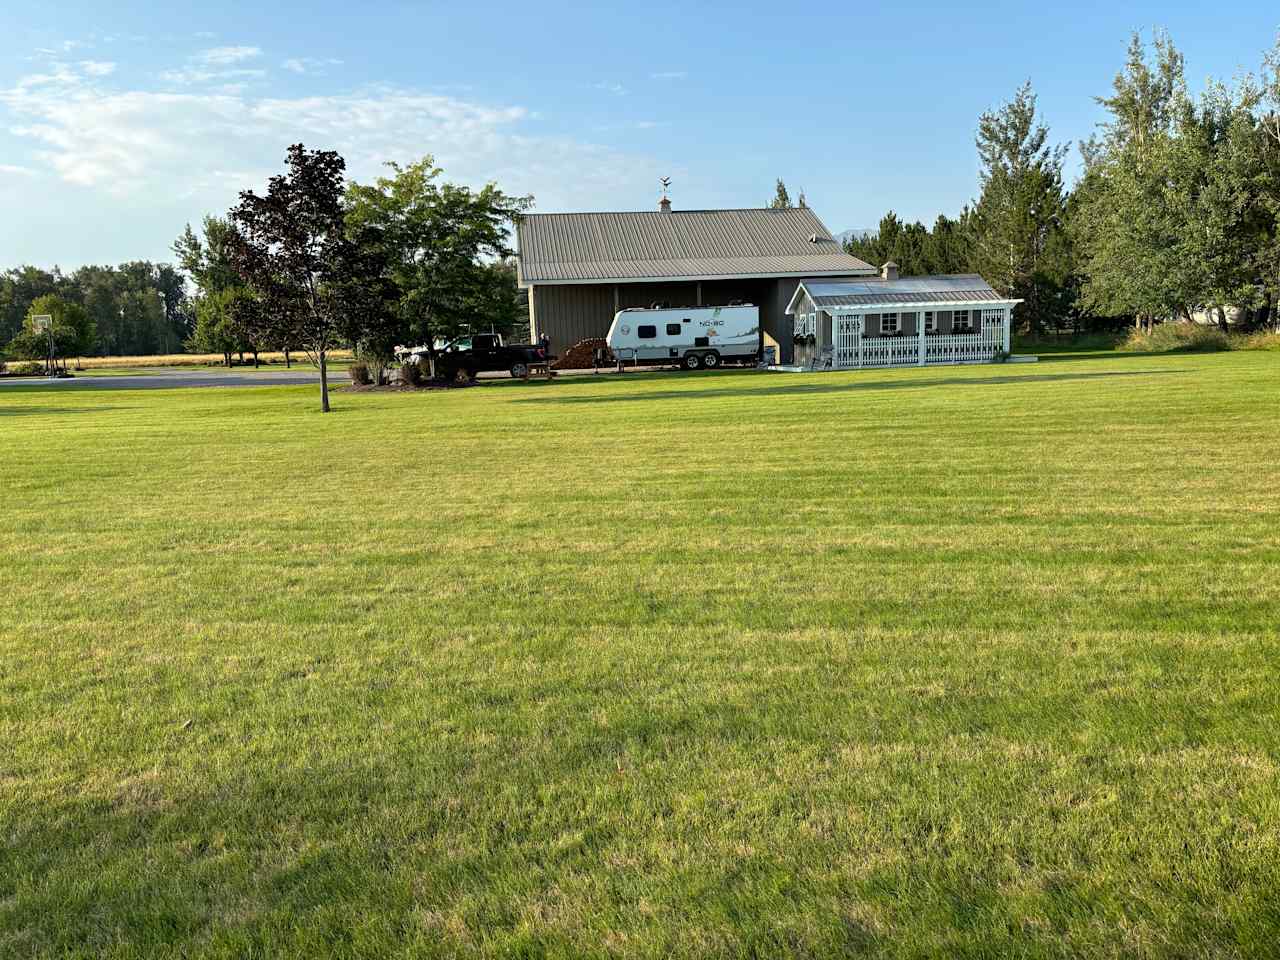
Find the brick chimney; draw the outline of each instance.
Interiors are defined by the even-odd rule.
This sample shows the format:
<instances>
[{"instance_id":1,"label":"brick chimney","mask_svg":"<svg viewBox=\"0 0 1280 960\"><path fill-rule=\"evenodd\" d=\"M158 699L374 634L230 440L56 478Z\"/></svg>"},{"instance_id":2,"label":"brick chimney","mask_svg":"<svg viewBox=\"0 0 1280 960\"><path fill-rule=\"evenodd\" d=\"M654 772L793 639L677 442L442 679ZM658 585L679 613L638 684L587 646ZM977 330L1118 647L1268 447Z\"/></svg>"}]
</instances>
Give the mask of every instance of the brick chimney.
<instances>
[{"instance_id":1,"label":"brick chimney","mask_svg":"<svg viewBox=\"0 0 1280 960\"><path fill-rule=\"evenodd\" d=\"M882 279L889 280L897 280L899 277L899 267L895 262L889 261L882 265L880 274Z\"/></svg>"},{"instance_id":2,"label":"brick chimney","mask_svg":"<svg viewBox=\"0 0 1280 960\"><path fill-rule=\"evenodd\" d=\"M663 196L660 201L659 206L660 213L671 213L672 211L671 201L665 196Z\"/></svg>"}]
</instances>

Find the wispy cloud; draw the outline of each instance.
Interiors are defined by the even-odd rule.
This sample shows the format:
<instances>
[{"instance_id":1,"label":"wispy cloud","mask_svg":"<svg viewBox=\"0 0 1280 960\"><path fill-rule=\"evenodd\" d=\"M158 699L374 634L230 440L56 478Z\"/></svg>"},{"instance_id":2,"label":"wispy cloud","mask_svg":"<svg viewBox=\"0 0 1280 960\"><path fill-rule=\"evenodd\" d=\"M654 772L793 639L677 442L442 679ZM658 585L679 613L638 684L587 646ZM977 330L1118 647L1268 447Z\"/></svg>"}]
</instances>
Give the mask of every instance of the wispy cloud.
<instances>
[{"instance_id":1,"label":"wispy cloud","mask_svg":"<svg viewBox=\"0 0 1280 960\"><path fill-rule=\"evenodd\" d=\"M686 79L689 74L685 71L664 71L662 72L655 72L650 74L650 78L656 80L679 80Z\"/></svg>"},{"instance_id":2,"label":"wispy cloud","mask_svg":"<svg viewBox=\"0 0 1280 960\"><path fill-rule=\"evenodd\" d=\"M88 76L102 77L109 75L115 71L117 64L113 62L87 60L78 62L79 68Z\"/></svg>"},{"instance_id":3,"label":"wispy cloud","mask_svg":"<svg viewBox=\"0 0 1280 960\"><path fill-rule=\"evenodd\" d=\"M165 83L186 86L215 83L222 86L249 79L259 79L266 76L266 70L257 68L244 68L213 70L196 67L189 67L184 69L163 71L158 78Z\"/></svg>"},{"instance_id":4,"label":"wispy cloud","mask_svg":"<svg viewBox=\"0 0 1280 960\"><path fill-rule=\"evenodd\" d=\"M36 171L30 168L11 164L0 164L0 174L15 176L24 176L26 177L35 176Z\"/></svg>"},{"instance_id":5,"label":"wispy cloud","mask_svg":"<svg viewBox=\"0 0 1280 960\"><path fill-rule=\"evenodd\" d=\"M627 94L627 89L621 83L608 81L602 81L593 85L595 89L621 96Z\"/></svg>"},{"instance_id":6,"label":"wispy cloud","mask_svg":"<svg viewBox=\"0 0 1280 960\"><path fill-rule=\"evenodd\" d=\"M191 217L227 206L241 188L258 186L279 168L284 147L294 142L338 150L345 156L351 177L368 180L380 174L385 160L409 161L429 150L456 181L478 184L495 179L508 190L521 193L550 188L549 203L582 208L614 195L621 185L652 180L652 163L597 144L527 132L531 111L520 105L482 103L439 93L393 87L374 87L327 96L291 97L253 95L232 86L118 89L105 85L109 77L63 68L0 89L0 122L31 146L29 166L60 180L127 204L148 196L191 205Z\"/></svg>"},{"instance_id":7,"label":"wispy cloud","mask_svg":"<svg viewBox=\"0 0 1280 960\"><path fill-rule=\"evenodd\" d=\"M227 66L262 56L261 48L254 46L221 46L203 50L193 58L197 62L212 66Z\"/></svg>"},{"instance_id":8,"label":"wispy cloud","mask_svg":"<svg viewBox=\"0 0 1280 960\"><path fill-rule=\"evenodd\" d=\"M323 73L327 67L341 65L344 61L333 58L314 58L305 57L286 59L281 65L285 69L298 74Z\"/></svg>"}]
</instances>

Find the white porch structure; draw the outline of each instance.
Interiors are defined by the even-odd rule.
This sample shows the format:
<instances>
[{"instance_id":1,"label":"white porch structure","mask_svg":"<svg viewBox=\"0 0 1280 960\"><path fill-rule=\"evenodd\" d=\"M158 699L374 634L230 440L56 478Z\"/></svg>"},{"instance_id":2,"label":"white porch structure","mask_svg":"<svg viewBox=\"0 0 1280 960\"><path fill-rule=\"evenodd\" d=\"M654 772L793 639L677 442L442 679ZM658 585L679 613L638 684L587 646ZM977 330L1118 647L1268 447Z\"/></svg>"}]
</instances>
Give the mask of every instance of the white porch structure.
<instances>
[{"instance_id":1,"label":"white porch structure","mask_svg":"<svg viewBox=\"0 0 1280 960\"><path fill-rule=\"evenodd\" d=\"M838 369L993 362L998 354L1010 354L1011 313L1018 300L1002 298L976 275L831 282L802 282L786 311L793 316L799 353L806 354L811 369Z\"/></svg>"},{"instance_id":2,"label":"white porch structure","mask_svg":"<svg viewBox=\"0 0 1280 960\"><path fill-rule=\"evenodd\" d=\"M923 322L917 322L915 335L865 335L865 318L869 315L909 312L884 304L871 311L848 312L836 310L832 314L831 367L847 368L992 362L998 352L1010 353L1011 306L983 308L974 333L928 333ZM929 304L936 312L947 308L946 303ZM913 311L923 313L918 304L912 304Z\"/></svg>"}]
</instances>

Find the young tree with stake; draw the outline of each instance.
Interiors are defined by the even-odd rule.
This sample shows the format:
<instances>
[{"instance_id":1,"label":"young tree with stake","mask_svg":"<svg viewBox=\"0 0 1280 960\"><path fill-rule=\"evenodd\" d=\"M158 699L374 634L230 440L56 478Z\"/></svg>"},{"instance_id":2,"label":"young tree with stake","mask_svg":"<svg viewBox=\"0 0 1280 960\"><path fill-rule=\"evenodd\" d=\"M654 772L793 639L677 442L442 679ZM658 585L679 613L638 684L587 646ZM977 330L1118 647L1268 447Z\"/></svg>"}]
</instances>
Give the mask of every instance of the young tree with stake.
<instances>
[{"instance_id":1,"label":"young tree with stake","mask_svg":"<svg viewBox=\"0 0 1280 960\"><path fill-rule=\"evenodd\" d=\"M387 312L388 284L381 243L367 232L347 231L343 201L345 162L335 151L309 151L300 143L288 148L286 173L271 177L265 196L245 190L229 216L235 232L228 240L229 255L241 279L256 292L255 317L266 337L302 347L320 370L322 412L330 411L327 363L329 352L340 343L358 341L368 327L380 325Z\"/></svg>"}]
</instances>

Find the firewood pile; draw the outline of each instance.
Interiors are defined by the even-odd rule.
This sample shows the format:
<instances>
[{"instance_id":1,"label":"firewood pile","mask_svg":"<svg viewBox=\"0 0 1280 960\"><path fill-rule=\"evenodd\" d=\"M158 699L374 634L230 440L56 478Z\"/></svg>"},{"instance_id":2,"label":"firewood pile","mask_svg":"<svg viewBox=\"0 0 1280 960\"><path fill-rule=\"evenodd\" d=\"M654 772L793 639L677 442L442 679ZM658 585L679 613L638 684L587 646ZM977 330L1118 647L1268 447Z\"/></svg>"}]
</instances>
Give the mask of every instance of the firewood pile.
<instances>
[{"instance_id":1,"label":"firewood pile","mask_svg":"<svg viewBox=\"0 0 1280 960\"><path fill-rule=\"evenodd\" d=\"M576 343L557 358L551 365L553 370L567 370L592 369L598 366L594 355L597 350L603 350L602 365L607 366L614 364L613 356L604 338L587 338Z\"/></svg>"}]
</instances>

